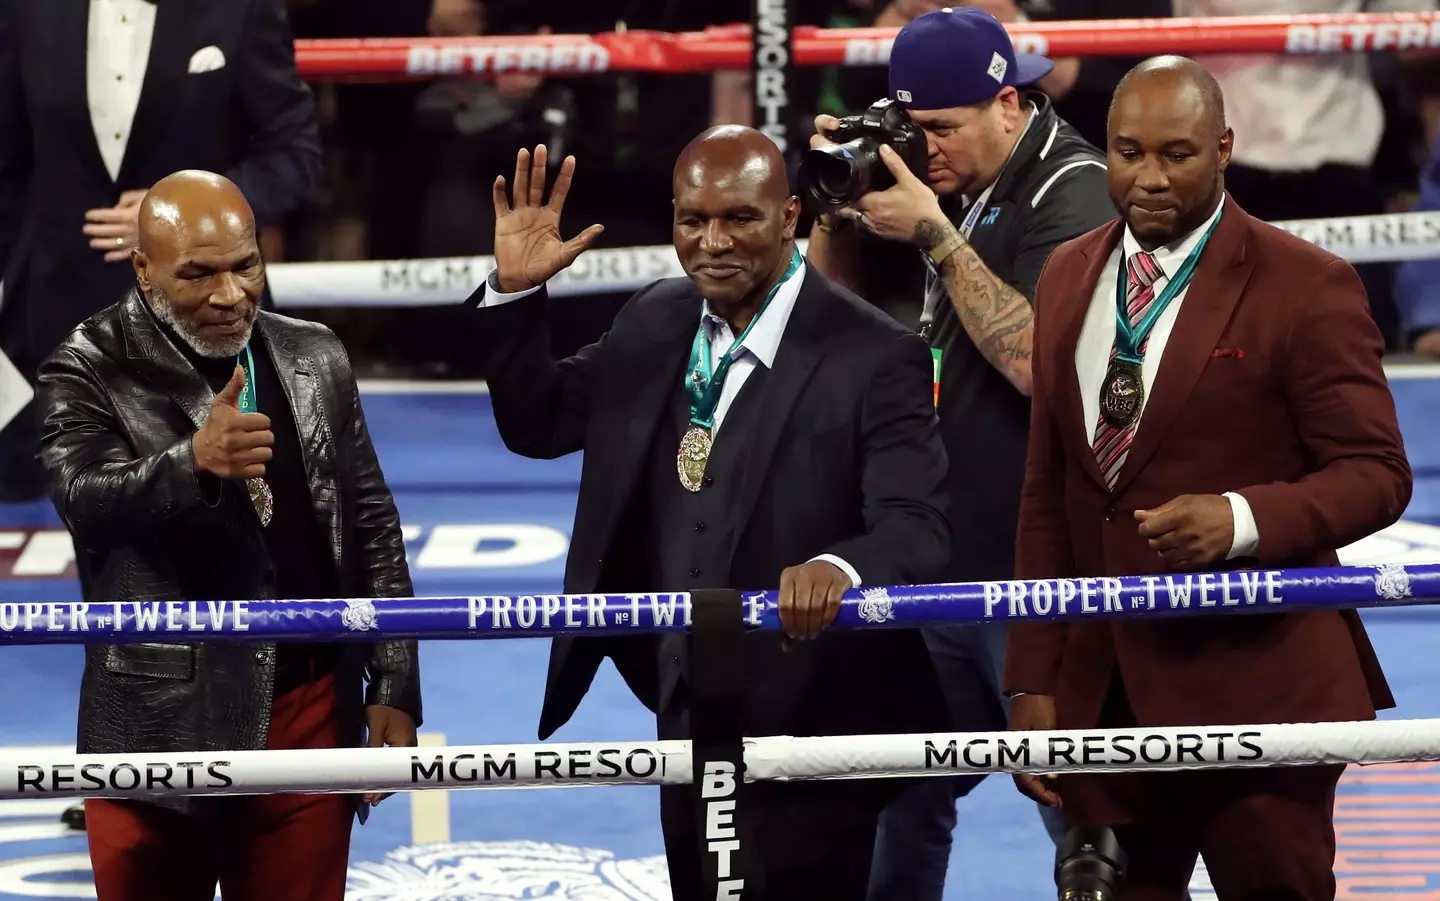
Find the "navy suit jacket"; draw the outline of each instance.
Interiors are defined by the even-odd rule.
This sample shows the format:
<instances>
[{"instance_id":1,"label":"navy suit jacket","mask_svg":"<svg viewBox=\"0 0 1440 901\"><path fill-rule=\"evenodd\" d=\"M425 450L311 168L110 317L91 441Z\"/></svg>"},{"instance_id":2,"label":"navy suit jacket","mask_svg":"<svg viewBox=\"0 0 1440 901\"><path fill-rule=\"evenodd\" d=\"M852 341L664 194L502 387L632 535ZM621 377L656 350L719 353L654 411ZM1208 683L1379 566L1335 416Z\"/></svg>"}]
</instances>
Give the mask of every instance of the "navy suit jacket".
<instances>
[{"instance_id":1,"label":"navy suit jacket","mask_svg":"<svg viewBox=\"0 0 1440 901\"><path fill-rule=\"evenodd\" d=\"M93 314L118 302L135 283L129 261L106 263L82 232L86 210L115 205L123 191L148 188L161 178L183 169L204 169L230 176L247 196L261 226L274 223L307 200L318 182L322 156L312 94L297 74L283 0L159 0L142 91L118 179L108 174L94 135L87 102L86 71L89 0L0 0L0 277L5 289L0 305L0 329L5 349L28 376L70 330ZM192 54L211 45L224 53L225 66L204 73L189 73Z\"/></svg>"},{"instance_id":2,"label":"navy suit jacket","mask_svg":"<svg viewBox=\"0 0 1440 901\"><path fill-rule=\"evenodd\" d=\"M950 550L943 486L946 458L932 401L931 359L925 342L809 266L762 393L746 401L761 406L734 497L726 543L728 588L774 589L783 569L828 552L853 565L866 586L919 584L942 576ZM632 297L602 339L559 363L551 359L545 292L478 311L474 319L496 420L506 447L530 458L552 458L584 450L582 476L564 587L567 593L656 591L625 545L624 522L651 465L674 468L673 460L650 461L656 428L662 428L679 386L702 310L701 294L687 278L658 280ZM778 633L751 635L746 644L746 735L858 734L942 728L946 723L933 669L920 634L912 629L825 633L782 652ZM684 665L645 638L555 640L539 734L545 739L573 715L605 656L611 657L641 701L658 712ZM484 286L469 301L479 304Z\"/></svg>"}]
</instances>

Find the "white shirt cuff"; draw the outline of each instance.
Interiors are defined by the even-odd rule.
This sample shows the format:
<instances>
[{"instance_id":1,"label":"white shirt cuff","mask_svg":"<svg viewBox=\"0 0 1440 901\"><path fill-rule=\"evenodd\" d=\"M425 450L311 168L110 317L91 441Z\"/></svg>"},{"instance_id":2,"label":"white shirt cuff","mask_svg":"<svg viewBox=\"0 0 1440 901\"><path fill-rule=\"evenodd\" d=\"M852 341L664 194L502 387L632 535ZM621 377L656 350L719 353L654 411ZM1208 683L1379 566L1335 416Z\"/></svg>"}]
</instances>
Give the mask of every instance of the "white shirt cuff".
<instances>
[{"instance_id":1,"label":"white shirt cuff","mask_svg":"<svg viewBox=\"0 0 1440 901\"><path fill-rule=\"evenodd\" d=\"M478 306L482 308L495 307L533 294L540 290L540 285L520 292L509 293L501 292L498 286L498 272L493 269L487 278L487 289L484 297Z\"/></svg>"},{"instance_id":2,"label":"white shirt cuff","mask_svg":"<svg viewBox=\"0 0 1440 901\"><path fill-rule=\"evenodd\" d=\"M1258 549L1259 541L1258 528L1248 501L1242 496L1233 492L1228 492L1223 495L1230 500L1233 520L1233 543L1227 559L1250 556Z\"/></svg>"},{"instance_id":3,"label":"white shirt cuff","mask_svg":"<svg viewBox=\"0 0 1440 901\"><path fill-rule=\"evenodd\" d=\"M848 576L852 584L852 589L861 587L861 581L858 572L848 563L844 560L836 556L828 554L822 554L806 562L811 562L822 561L830 563L835 566Z\"/></svg>"}]
</instances>

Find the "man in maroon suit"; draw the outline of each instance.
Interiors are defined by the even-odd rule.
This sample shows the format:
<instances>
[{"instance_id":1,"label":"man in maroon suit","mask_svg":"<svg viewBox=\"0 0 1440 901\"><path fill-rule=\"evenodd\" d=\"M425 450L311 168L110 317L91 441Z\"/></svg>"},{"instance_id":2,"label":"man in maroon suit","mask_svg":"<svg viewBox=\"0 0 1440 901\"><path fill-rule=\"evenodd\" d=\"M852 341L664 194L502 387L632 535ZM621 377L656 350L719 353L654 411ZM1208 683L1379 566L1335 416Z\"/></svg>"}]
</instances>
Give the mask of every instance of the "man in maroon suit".
<instances>
[{"instance_id":1,"label":"man in maroon suit","mask_svg":"<svg viewBox=\"0 0 1440 901\"><path fill-rule=\"evenodd\" d=\"M1198 63L1165 56L1138 65L1118 87L1108 126L1110 192L1122 219L1058 247L1037 286L1032 423L1017 546L1018 576L1033 579L1335 564L1337 549L1396 521L1409 501L1412 481L1381 361L1382 341L1353 267L1323 250L1250 217L1225 194L1222 174L1233 146L1219 87ZM1352 610L1017 626L1011 632L1005 669L1014 729L1037 729L1367 720L1394 702L1360 620ZM1199 852L1221 899L1333 900L1333 793L1342 766L1198 772L1016 777L1023 792L1064 809L1070 821L1111 824L1131 860L1123 901L1181 899Z\"/></svg>"}]
</instances>

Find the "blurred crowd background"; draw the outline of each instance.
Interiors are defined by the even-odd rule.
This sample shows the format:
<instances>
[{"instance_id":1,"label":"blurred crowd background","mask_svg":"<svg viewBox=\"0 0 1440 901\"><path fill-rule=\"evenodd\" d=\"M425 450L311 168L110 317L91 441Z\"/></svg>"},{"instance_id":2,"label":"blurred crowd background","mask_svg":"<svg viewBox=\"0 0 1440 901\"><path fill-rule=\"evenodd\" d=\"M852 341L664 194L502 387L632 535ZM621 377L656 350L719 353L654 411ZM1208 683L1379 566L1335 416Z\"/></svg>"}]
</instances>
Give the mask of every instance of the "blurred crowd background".
<instances>
[{"instance_id":1,"label":"blurred crowd background","mask_svg":"<svg viewBox=\"0 0 1440 901\"><path fill-rule=\"evenodd\" d=\"M612 73L556 77L520 74L388 84L314 83L325 154L324 183L314 200L264 236L270 262L419 258L490 253L493 223L490 187L496 175L511 172L517 148L545 142L554 162L574 153L579 164L563 230L570 235L594 222L606 225L600 247L667 244L670 236L670 170L678 150L709 124L750 121L749 74L677 75ZM1226 186L1248 212L1272 220L1440 209L1440 162L1434 151L1440 116L1440 54L1417 52L1304 57L1201 57L1222 82L1237 148ZM750 20L750 0L286 0L297 39L598 32L625 29L689 31ZM459 378L472 377L463 329L446 327L461 311L439 308L305 310L337 329L364 376ZM1435 0L972 0L1003 21L1322 13L1435 9ZM1440 262L1360 266L1390 350L1440 357ZM816 113L856 114L886 93L885 68L798 68L792 88L790 132L802 148ZM1055 100L1058 113L1103 148L1107 105L1118 78L1138 59L1061 60L1040 87ZM947 4L934 0L790 0L795 25L892 27ZM558 301L554 317L556 353L568 353L601 334L627 295L594 294ZM918 315L919 297L868 297L903 320Z\"/></svg>"}]
</instances>

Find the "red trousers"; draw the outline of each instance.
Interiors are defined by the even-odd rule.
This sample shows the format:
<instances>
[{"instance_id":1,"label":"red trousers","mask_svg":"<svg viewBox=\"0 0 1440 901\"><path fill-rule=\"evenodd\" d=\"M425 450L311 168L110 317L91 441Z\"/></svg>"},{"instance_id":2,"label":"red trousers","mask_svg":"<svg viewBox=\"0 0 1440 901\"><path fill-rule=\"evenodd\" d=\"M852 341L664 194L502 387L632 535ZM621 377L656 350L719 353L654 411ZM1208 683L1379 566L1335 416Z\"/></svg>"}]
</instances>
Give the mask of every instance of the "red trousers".
<instances>
[{"instance_id":1,"label":"red trousers","mask_svg":"<svg viewBox=\"0 0 1440 901\"><path fill-rule=\"evenodd\" d=\"M86 801L86 825L98 901L214 901L217 882L226 901L343 901L354 809L348 795L276 795L261 797L203 799L208 804L233 805L217 815L191 816L140 802L95 799ZM268 744L270 750L330 748L338 746L334 680L329 675L284 693L274 700Z\"/></svg>"}]
</instances>

